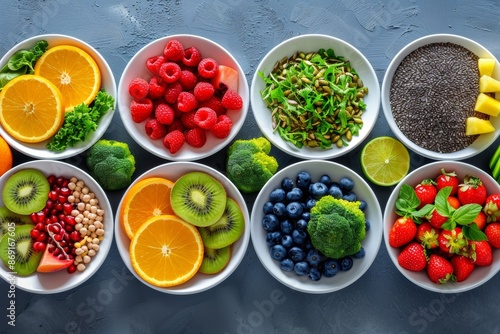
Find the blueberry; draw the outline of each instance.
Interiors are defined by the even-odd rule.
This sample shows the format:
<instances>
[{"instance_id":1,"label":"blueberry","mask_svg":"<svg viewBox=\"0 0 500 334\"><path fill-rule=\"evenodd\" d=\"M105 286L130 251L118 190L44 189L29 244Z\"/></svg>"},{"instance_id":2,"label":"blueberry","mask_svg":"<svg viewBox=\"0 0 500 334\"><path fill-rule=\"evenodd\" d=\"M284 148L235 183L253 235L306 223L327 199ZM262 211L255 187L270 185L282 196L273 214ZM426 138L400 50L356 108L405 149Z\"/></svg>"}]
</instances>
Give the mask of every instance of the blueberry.
<instances>
[{"instance_id":1,"label":"blueberry","mask_svg":"<svg viewBox=\"0 0 500 334\"><path fill-rule=\"evenodd\" d=\"M310 269L308 264L307 263L307 262L302 261L300 262L295 263L294 268L294 272L299 276L307 275L308 274Z\"/></svg>"},{"instance_id":2,"label":"blueberry","mask_svg":"<svg viewBox=\"0 0 500 334\"><path fill-rule=\"evenodd\" d=\"M263 213L266 214L272 213L272 208L273 210L274 203L270 202L272 201L268 201L264 204L263 209Z\"/></svg>"},{"instance_id":3,"label":"blueberry","mask_svg":"<svg viewBox=\"0 0 500 334\"><path fill-rule=\"evenodd\" d=\"M333 196L335 198L341 198L343 197L343 193L338 184L332 184L329 188L329 195Z\"/></svg>"},{"instance_id":4,"label":"blueberry","mask_svg":"<svg viewBox=\"0 0 500 334\"><path fill-rule=\"evenodd\" d=\"M287 192L286 195L286 200L290 202L293 201L301 201L303 197L303 193L302 189L296 187Z\"/></svg>"},{"instance_id":5,"label":"blueberry","mask_svg":"<svg viewBox=\"0 0 500 334\"><path fill-rule=\"evenodd\" d=\"M327 259L323 264L323 275L326 277L332 277L336 275L339 270L339 263L337 260L333 259Z\"/></svg>"},{"instance_id":6,"label":"blueberry","mask_svg":"<svg viewBox=\"0 0 500 334\"><path fill-rule=\"evenodd\" d=\"M351 269L353 265L353 260L352 258L347 256L347 257L340 259L340 270L343 271L347 271Z\"/></svg>"},{"instance_id":7,"label":"blueberry","mask_svg":"<svg viewBox=\"0 0 500 334\"><path fill-rule=\"evenodd\" d=\"M282 236L281 232L276 231L274 232L268 232L266 236L266 242L268 245L269 246L273 246L279 243L280 241Z\"/></svg>"},{"instance_id":8,"label":"blueberry","mask_svg":"<svg viewBox=\"0 0 500 334\"><path fill-rule=\"evenodd\" d=\"M371 224L370 223L367 219L365 222L365 227L366 231L369 231L370 229Z\"/></svg>"},{"instance_id":9,"label":"blueberry","mask_svg":"<svg viewBox=\"0 0 500 334\"><path fill-rule=\"evenodd\" d=\"M303 212L302 217L301 215L301 219L302 219L308 222L310 219L310 212Z\"/></svg>"},{"instance_id":10,"label":"blueberry","mask_svg":"<svg viewBox=\"0 0 500 334\"><path fill-rule=\"evenodd\" d=\"M288 220L284 219L286 220L282 220L280 224L281 232L285 234L291 234L294 227L292 223Z\"/></svg>"},{"instance_id":11,"label":"blueberry","mask_svg":"<svg viewBox=\"0 0 500 334\"><path fill-rule=\"evenodd\" d=\"M309 269L308 277L313 281L319 281L321 278L322 274L320 270L317 268L313 267Z\"/></svg>"},{"instance_id":12,"label":"blueberry","mask_svg":"<svg viewBox=\"0 0 500 334\"><path fill-rule=\"evenodd\" d=\"M363 211L366 210L367 206L367 202L363 200L358 201L360 202L359 209Z\"/></svg>"},{"instance_id":13,"label":"blueberry","mask_svg":"<svg viewBox=\"0 0 500 334\"><path fill-rule=\"evenodd\" d=\"M262 219L262 223L264 230L269 231L274 231L280 226L280 222L277 216L273 214L266 214Z\"/></svg>"},{"instance_id":14,"label":"blueberry","mask_svg":"<svg viewBox=\"0 0 500 334\"><path fill-rule=\"evenodd\" d=\"M347 177L342 177L339 182L340 184L341 189L345 191L351 191L354 187L354 181L351 179Z\"/></svg>"},{"instance_id":15,"label":"blueberry","mask_svg":"<svg viewBox=\"0 0 500 334\"><path fill-rule=\"evenodd\" d=\"M295 228L299 231L305 231L307 230L308 222L303 219L299 219L295 224Z\"/></svg>"},{"instance_id":16,"label":"blueberry","mask_svg":"<svg viewBox=\"0 0 500 334\"><path fill-rule=\"evenodd\" d=\"M306 203L306 208L310 210L311 208L315 206L316 202L317 202L316 199L309 199Z\"/></svg>"},{"instance_id":17,"label":"blueberry","mask_svg":"<svg viewBox=\"0 0 500 334\"><path fill-rule=\"evenodd\" d=\"M323 174L325 175L323 175L319 178L319 182L320 182L328 186L329 184L330 186L331 180L331 179L329 175Z\"/></svg>"},{"instance_id":18,"label":"blueberry","mask_svg":"<svg viewBox=\"0 0 500 334\"><path fill-rule=\"evenodd\" d=\"M364 257L365 255L365 250L362 246L361 248L357 253L352 256L355 258L359 258L357 259Z\"/></svg>"},{"instance_id":19,"label":"blueberry","mask_svg":"<svg viewBox=\"0 0 500 334\"><path fill-rule=\"evenodd\" d=\"M311 182L311 176L308 172L304 171L297 173L297 183L296 181L297 187L298 187L302 189L307 190Z\"/></svg>"},{"instance_id":20,"label":"blueberry","mask_svg":"<svg viewBox=\"0 0 500 334\"><path fill-rule=\"evenodd\" d=\"M307 239L305 240L303 245L301 246L306 250L314 249L313 248L312 244L309 238L305 238Z\"/></svg>"},{"instance_id":21,"label":"blueberry","mask_svg":"<svg viewBox=\"0 0 500 334\"><path fill-rule=\"evenodd\" d=\"M305 231L300 231L296 229L292 231L292 238L295 243L300 245L304 243L306 239L307 235L307 232Z\"/></svg>"},{"instance_id":22,"label":"blueberry","mask_svg":"<svg viewBox=\"0 0 500 334\"><path fill-rule=\"evenodd\" d=\"M309 188L309 192L315 199L319 199L324 196L328 194L329 190L329 189L324 183L318 182L311 183L311 184Z\"/></svg>"},{"instance_id":23,"label":"blueberry","mask_svg":"<svg viewBox=\"0 0 500 334\"><path fill-rule=\"evenodd\" d=\"M350 191L345 194L344 193L343 199L347 201L353 202L357 200L357 197L355 193L351 191Z\"/></svg>"},{"instance_id":24,"label":"blueberry","mask_svg":"<svg viewBox=\"0 0 500 334\"><path fill-rule=\"evenodd\" d=\"M294 183L292 179L288 177L286 177L282 180L281 185L282 189L287 192L291 190L294 187Z\"/></svg>"},{"instance_id":25,"label":"blueberry","mask_svg":"<svg viewBox=\"0 0 500 334\"><path fill-rule=\"evenodd\" d=\"M290 259L288 258L284 258L280 263L280 268L284 271L289 272L293 270L294 268L295 263Z\"/></svg>"},{"instance_id":26,"label":"blueberry","mask_svg":"<svg viewBox=\"0 0 500 334\"><path fill-rule=\"evenodd\" d=\"M275 203L273 207L273 213L278 217L282 217L284 216L286 211L286 207L284 203L280 202L276 203Z\"/></svg>"},{"instance_id":27,"label":"blueberry","mask_svg":"<svg viewBox=\"0 0 500 334\"><path fill-rule=\"evenodd\" d=\"M278 189L274 189L270 194L269 196L269 200L275 203L284 201L286 193L283 189L279 188Z\"/></svg>"},{"instance_id":28,"label":"blueberry","mask_svg":"<svg viewBox=\"0 0 500 334\"><path fill-rule=\"evenodd\" d=\"M286 256L287 252L285 248L280 244L276 244L271 247L270 250L271 257L275 260L279 261L283 260Z\"/></svg>"},{"instance_id":29,"label":"blueberry","mask_svg":"<svg viewBox=\"0 0 500 334\"><path fill-rule=\"evenodd\" d=\"M302 248L295 246L288 250L288 254L291 259L295 262L298 262L303 260L306 258L306 254L304 250Z\"/></svg>"},{"instance_id":30,"label":"blueberry","mask_svg":"<svg viewBox=\"0 0 500 334\"><path fill-rule=\"evenodd\" d=\"M300 218L303 212L303 208L302 205L298 202L291 202L287 204L286 209L286 213L289 218L294 219Z\"/></svg>"},{"instance_id":31,"label":"blueberry","mask_svg":"<svg viewBox=\"0 0 500 334\"><path fill-rule=\"evenodd\" d=\"M321 254L315 249L310 249L307 254L307 258L306 256L307 261L311 267L317 267L321 261Z\"/></svg>"},{"instance_id":32,"label":"blueberry","mask_svg":"<svg viewBox=\"0 0 500 334\"><path fill-rule=\"evenodd\" d=\"M283 235L281 239L281 245L286 248L288 249L289 248L293 245L293 240L291 236L289 235Z\"/></svg>"}]
</instances>

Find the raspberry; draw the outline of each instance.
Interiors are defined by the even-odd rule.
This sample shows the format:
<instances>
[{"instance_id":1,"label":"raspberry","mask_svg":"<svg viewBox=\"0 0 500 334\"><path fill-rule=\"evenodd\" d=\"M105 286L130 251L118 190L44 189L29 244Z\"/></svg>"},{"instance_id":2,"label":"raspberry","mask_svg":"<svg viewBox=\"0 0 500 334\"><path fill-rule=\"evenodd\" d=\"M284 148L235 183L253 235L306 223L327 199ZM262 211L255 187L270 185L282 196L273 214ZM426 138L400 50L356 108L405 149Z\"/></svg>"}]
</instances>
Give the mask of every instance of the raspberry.
<instances>
[{"instance_id":1,"label":"raspberry","mask_svg":"<svg viewBox=\"0 0 500 334\"><path fill-rule=\"evenodd\" d=\"M166 135L167 131L165 126L158 121L158 120L153 118L148 120L145 125L145 129L146 133L151 139L156 140L162 138Z\"/></svg>"},{"instance_id":2,"label":"raspberry","mask_svg":"<svg viewBox=\"0 0 500 334\"><path fill-rule=\"evenodd\" d=\"M207 82L199 82L194 86L194 90L193 92L198 101L204 101L210 99L213 95L215 91L213 85Z\"/></svg>"},{"instance_id":3,"label":"raspberry","mask_svg":"<svg viewBox=\"0 0 500 334\"><path fill-rule=\"evenodd\" d=\"M168 83L172 83L176 81L180 78L181 74L181 69L179 65L173 62L166 62L161 65L159 71L159 75L164 81Z\"/></svg>"},{"instance_id":4,"label":"raspberry","mask_svg":"<svg viewBox=\"0 0 500 334\"><path fill-rule=\"evenodd\" d=\"M136 100L140 100L144 98L148 95L149 84L148 83L145 79L141 78L134 78L129 84L129 88L128 86L129 93L135 101Z\"/></svg>"},{"instance_id":5,"label":"raspberry","mask_svg":"<svg viewBox=\"0 0 500 334\"><path fill-rule=\"evenodd\" d=\"M132 101L130 107L131 116L133 121L137 123L139 123L147 119L151 114L153 110L153 103L151 99L147 98L143 98L143 99L137 101L135 100Z\"/></svg>"},{"instance_id":6,"label":"raspberry","mask_svg":"<svg viewBox=\"0 0 500 334\"><path fill-rule=\"evenodd\" d=\"M168 42L165 47L163 53L167 60L172 61L179 61L183 59L184 57L184 50L183 46L179 40L173 39Z\"/></svg>"},{"instance_id":7,"label":"raspberry","mask_svg":"<svg viewBox=\"0 0 500 334\"><path fill-rule=\"evenodd\" d=\"M195 120L195 116L196 112L194 111L189 111L191 112L182 113L181 117L180 115L180 120L185 129L191 129L197 127L198 127L198 125Z\"/></svg>"},{"instance_id":8,"label":"raspberry","mask_svg":"<svg viewBox=\"0 0 500 334\"><path fill-rule=\"evenodd\" d=\"M164 96L165 101L168 103L173 104L177 102L177 99L179 95L182 91L182 87L180 83L177 81L167 85L166 90Z\"/></svg>"},{"instance_id":9,"label":"raspberry","mask_svg":"<svg viewBox=\"0 0 500 334\"><path fill-rule=\"evenodd\" d=\"M177 99L177 107L180 111L184 112L188 112L194 110L198 107L198 102L195 97L192 93L183 91L179 95Z\"/></svg>"},{"instance_id":10,"label":"raspberry","mask_svg":"<svg viewBox=\"0 0 500 334\"><path fill-rule=\"evenodd\" d=\"M240 95L236 92L231 90L227 90L224 94L222 98L221 103L225 108L234 110L241 109L243 105L243 101Z\"/></svg>"},{"instance_id":11,"label":"raspberry","mask_svg":"<svg viewBox=\"0 0 500 334\"><path fill-rule=\"evenodd\" d=\"M210 130L215 137L221 139L227 138L230 133L232 126L232 122L230 118L226 115L222 115L217 117L217 122Z\"/></svg>"},{"instance_id":12,"label":"raspberry","mask_svg":"<svg viewBox=\"0 0 500 334\"><path fill-rule=\"evenodd\" d=\"M155 118L157 119L159 123L167 125L171 124L174 121L175 115L174 111L172 107L165 103L161 103L156 107L155 112Z\"/></svg>"},{"instance_id":13,"label":"raspberry","mask_svg":"<svg viewBox=\"0 0 500 334\"><path fill-rule=\"evenodd\" d=\"M188 70L182 70L181 73L181 77L180 75L179 81L181 85L185 91L188 91L193 89L197 83L197 78L195 74L192 71Z\"/></svg>"},{"instance_id":14,"label":"raspberry","mask_svg":"<svg viewBox=\"0 0 500 334\"><path fill-rule=\"evenodd\" d=\"M164 56L162 55L158 55L160 56L154 56L147 59L146 64L147 69L152 73L152 74L157 75L159 74L159 70L162 64L166 61Z\"/></svg>"},{"instance_id":15,"label":"raspberry","mask_svg":"<svg viewBox=\"0 0 500 334\"><path fill-rule=\"evenodd\" d=\"M187 66L193 67L198 66L198 65L202 58L202 56L199 50L195 47L192 46L184 50L184 56L182 60L183 63Z\"/></svg>"},{"instance_id":16,"label":"raspberry","mask_svg":"<svg viewBox=\"0 0 500 334\"><path fill-rule=\"evenodd\" d=\"M158 76L154 76L150 79L149 84L148 97L153 100L155 100L163 96L165 92L167 84Z\"/></svg>"},{"instance_id":17,"label":"raspberry","mask_svg":"<svg viewBox=\"0 0 500 334\"><path fill-rule=\"evenodd\" d=\"M182 132L184 131L184 127L180 119L176 118L178 119L174 119L172 123L167 126L167 133L170 132L174 132L172 131L178 130Z\"/></svg>"},{"instance_id":18,"label":"raspberry","mask_svg":"<svg viewBox=\"0 0 500 334\"><path fill-rule=\"evenodd\" d=\"M169 152L173 154L180 150L183 145L185 141L185 137L183 133L179 130L173 130L175 131L168 132L165 136L163 140L163 144L165 148L169 150Z\"/></svg>"},{"instance_id":19,"label":"raspberry","mask_svg":"<svg viewBox=\"0 0 500 334\"><path fill-rule=\"evenodd\" d=\"M217 121L217 116L214 110L206 107L202 108L200 108L196 111L195 115L194 120L199 127L203 129L210 129Z\"/></svg>"},{"instance_id":20,"label":"raspberry","mask_svg":"<svg viewBox=\"0 0 500 334\"><path fill-rule=\"evenodd\" d=\"M206 142L206 135L205 130L197 127L196 128L190 129L185 133L186 142L191 146L198 148L203 146Z\"/></svg>"},{"instance_id":21,"label":"raspberry","mask_svg":"<svg viewBox=\"0 0 500 334\"><path fill-rule=\"evenodd\" d=\"M199 62L198 67L198 72L201 77L206 78L212 78L217 74L218 68L218 63L212 58L204 58Z\"/></svg>"},{"instance_id":22,"label":"raspberry","mask_svg":"<svg viewBox=\"0 0 500 334\"><path fill-rule=\"evenodd\" d=\"M202 101L199 103L199 107L208 107L214 110L218 116L219 116L226 113L227 109L226 108L222 106L220 97L213 96L206 101Z\"/></svg>"}]
</instances>

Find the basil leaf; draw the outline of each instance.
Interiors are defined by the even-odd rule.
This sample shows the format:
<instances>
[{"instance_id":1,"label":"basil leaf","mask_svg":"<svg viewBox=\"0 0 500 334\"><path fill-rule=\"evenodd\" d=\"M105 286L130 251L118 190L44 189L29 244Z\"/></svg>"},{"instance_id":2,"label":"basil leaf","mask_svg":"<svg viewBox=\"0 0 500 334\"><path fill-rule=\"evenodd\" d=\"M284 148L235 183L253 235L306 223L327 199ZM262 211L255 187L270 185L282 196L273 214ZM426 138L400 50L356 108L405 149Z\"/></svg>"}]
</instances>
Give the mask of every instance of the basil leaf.
<instances>
[{"instance_id":1,"label":"basil leaf","mask_svg":"<svg viewBox=\"0 0 500 334\"><path fill-rule=\"evenodd\" d=\"M467 239L476 241L487 240L487 238L483 231L481 231L477 225L478 224L473 223L465 227L464 225L462 228L462 232L463 234Z\"/></svg>"},{"instance_id":2,"label":"basil leaf","mask_svg":"<svg viewBox=\"0 0 500 334\"><path fill-rule=\"evenodd\" d=\"M455 209L448 203L448 197L450 196L452 189L452 187L443 187L437 194L435 200L435 206L438 213L445 217L450 217Z\"/></svg>"},{"instance_id":3,"label":"basil leaf","mask_svg":"<svg viewBox=\"0 0 500 334\"><path fill-rule=\"evenodd\" d=\"M478 215L482 208L480 205L476 204L467 204L465 205L460 207L453 213L452 218L454 220L459 224L462 225L469 225Z\"/></svg>"}]
</instances>

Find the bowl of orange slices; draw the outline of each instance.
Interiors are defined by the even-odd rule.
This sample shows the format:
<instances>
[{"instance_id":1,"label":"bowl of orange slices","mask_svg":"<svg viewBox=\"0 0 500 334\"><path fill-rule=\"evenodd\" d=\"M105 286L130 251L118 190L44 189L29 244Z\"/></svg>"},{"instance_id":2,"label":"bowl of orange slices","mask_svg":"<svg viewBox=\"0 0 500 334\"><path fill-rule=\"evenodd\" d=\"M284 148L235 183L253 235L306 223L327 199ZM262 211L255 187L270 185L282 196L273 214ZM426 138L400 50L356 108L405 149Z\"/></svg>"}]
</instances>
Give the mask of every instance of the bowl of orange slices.
<instances>
[{"instance_id":1,"label":"bowl of orange slices","mask_svg":"<svg viewBox=\"0 0 500 334\"><path fill-rule=\"evenodd\" d=\"M59 160L80 154L91 146L104 134L112 119L116 105L116 83L111 69L102 55L89 44L77 38L65 35L47 34L29 38L15 45L0 60L0 134L13 149L33 158Z\"/></svg>"},{"instance_id":2,"label":"bowl of orange slices","mask_svg":"<svg viewBox=\"0 0 500 334\"><path fill-rule=\"evenodd\" d=\"M244 198L231 181L219 171L200 163L192 162L171 162L155 167L138 177L125 192L116 211L115 238L120 255L126 265L135 277L147 286L165 293L183 295L199 293L215 287L231 275L240 264L246 252L250 237L250 221L249 214Z\"/></svg>"}]
</instances>

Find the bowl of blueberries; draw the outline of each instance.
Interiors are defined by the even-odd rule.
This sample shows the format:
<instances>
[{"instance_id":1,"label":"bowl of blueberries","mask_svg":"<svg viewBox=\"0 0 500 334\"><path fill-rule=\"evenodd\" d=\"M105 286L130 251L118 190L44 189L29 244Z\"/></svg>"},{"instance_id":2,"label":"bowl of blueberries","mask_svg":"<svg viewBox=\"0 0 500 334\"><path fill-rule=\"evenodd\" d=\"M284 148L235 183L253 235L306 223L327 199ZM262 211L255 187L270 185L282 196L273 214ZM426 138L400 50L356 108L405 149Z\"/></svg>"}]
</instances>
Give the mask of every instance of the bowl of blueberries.
<instances>
[{"instance_id":1,"label":"bowl of blueberries","mask_svg":"<svg viewBox=\"0 0 500 334\"><path fill-rule=\"evenodd\" d=\"M382 213L377 197L365 180L354 171L338 163L324 160L304 160L291 165L279 171L266 183L257 196L251 214L251 239L259 260L268 272L281 283L297 291L314 294L328 293L345 288L360 278L369 268L375 259L381 244L383 234Z\"/></svg>"}]
</instances>

